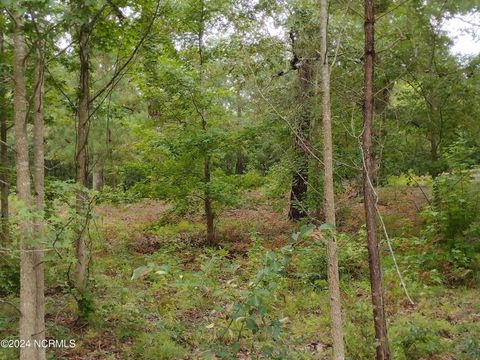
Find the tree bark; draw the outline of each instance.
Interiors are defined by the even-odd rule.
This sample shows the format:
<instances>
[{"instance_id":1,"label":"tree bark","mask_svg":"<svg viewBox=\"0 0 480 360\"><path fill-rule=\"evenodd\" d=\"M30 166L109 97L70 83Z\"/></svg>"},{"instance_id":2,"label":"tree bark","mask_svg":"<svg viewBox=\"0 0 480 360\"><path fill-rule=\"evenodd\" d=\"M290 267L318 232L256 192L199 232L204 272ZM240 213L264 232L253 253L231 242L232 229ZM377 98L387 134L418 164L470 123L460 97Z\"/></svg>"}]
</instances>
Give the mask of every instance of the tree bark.
<instances>
[{"instance_id":1,"label":"tree bark","mask_svg":"<svg viewBox=\"0 0 480 360\"><path fill-rule=\"evenodd\" d=\"M365 34L364 77L363 131L362 140L363 171L364 175L363 183L364 195L364 202L367 236L367 243L370 273L370 282L371 286L375 336L376 359L381 360L390 359L389 348L383 298L381 270L375 220L376 215L375 204L375 196L372 181L373 177L372 146L372 130L374 111L374 63L375 59L374 40L374 0L365 0L364 4L365 8L365 15L364 30Z\"/></svg>"},{"instance_id":2,"label":"tree bark","mask_svg":"<svg viewBox=\"0 0 480 360\"><path fill-rule=\"evenodd\" d=\"M328 60L327 29L328 29L328 0L320 0L320 33L321 77L322 107L323 143L324 179L324 211L326 222L334 227L336 223L335 214L334 187L333 174L333 152L331 122L330 95L330 70ZM340 292L336 237L335 239L334 232L330 233L326 243L327 253L327 266L330 312L330 321L333 350L333 359L338 360L343 360L345 356L343 333Z\"/></svg>"},{"instance_id":3,"label":"tree bark","mask_svg":"<svg viewBox=\"0 0 480 360\"><path fill-rule=\"evenodd\" d=\"M6 91L4 86L0 86L0 166L0 181L1 211L0 210L1 218L1 222L0 226L1 230L0 242L4 245L8 243L9 235L9 205L8 198L9 194L8 171L8 157L7 134L7 114ZM0 53L3 59L4 49L4 37L3 32L0 32ZM0 76L0 80L2 83L7 80L7 75L2 68Z\"/></svg>"},{"instance_id":4,"label":"tree bark","mask_svg":"<svg viewBox=\"0 0 480 360\"><path fill-rule=\"evenodd\" d=\"M243 152L241 146L242 145L238 145L236 152L235 174L240 175L244 173L244 159ZM237 92L237 120L239 125L242 119L242 105L240 91L240 87Z\"/></svg>"},{"instance_id":5,"label":"tree bark","mask_svg":"<svg viewBox=\"0 0 480 360\"><path fill-rule=\"evenodd\" d=\"M81 186L86 188L88 176L87 167L87 145L89 122L89 25L87 21L80 26L78 37L79 45L80 73L79 80L79 96L78 113L76 155L76 182ZM75 273L75 287L80 293L84 292L86 285L87 251L84 236L84 232L85 226L82 224L78 224L78 230L75 247L76 262ZM84 221L85 203L84 192L78 191L76 199L77 212L80 218ZM84 12L88 11L83 8Z\"/></svg>"},{"instance_id":6,"label":"tree bark","mask_svg":"<svg viewBox=\"0 0 480 360\"><path fill-rule=\"evenodd\" d=\"M235 173L236 175L240 175L244 174L244 160L243 153L240 147L236 149L236 154Z\"/></svg>"},{"instance_id":7,"label":"tree bark","mask_svg":"<svg viewBox=\"0 0 480 360\"><path fill-rule=\"evenodd\" d=\"M208 152L205 156L204 165L204 207L207 231L206 238L206 243L209 245L215 245L216 241L214 223L215 216L212 205L212 201L210 192L211 172L211 158ZM200 17L200 26L198 34L198 47L199 63L200 89L203 96L204 90L204 68L203 70L204 62L203 54L204 48L203 44L204 28L204 14L205 10L203 0L202 2L202 7ZM201 124L201 128L205 133L207 129L206 111L203 106L200 110Z\"/></svg>"},{"instance_id":8,"label":"tree bark","mask_svg":"<svg viewBox=\"0 0 480 360\"><path fill-rule=\"evenodd\" d=\"M310 127L310 113L307 101L310 95L310 91L312 75L312 68L310 60L304 58L301 62L298 68L298 103L303 104L299 118L299 125L295 135L295 143L294 147L297 158L298 164L295 164L290 197L290 206L288 216L290 220L298 220L307 216L307 212L302 204L306 197L308 188L308 165L309 155L307 147L308 145L308 134Z\"/></svg>"},{"instance_id":9,"label":"tree bark","mask_svg":"<svg viewBox=\"0 0 480 360\"><path fill-rule=\"evenodd\" d=\"M44 73L43 42L40 42L36 51L37 56L36 61L34 87L34 102L33 106L34 110L33 116L34 124L34 181L35 209L37 213L34 224L35 233L36 239L43 239L44 235L44 220L43 216L45 191L44 182L45 173L44 154L44 132L43 109ZM35 260L36 266L35 270L36 278L36 319L35 340L42 341L45 337L45 308L44 285L44 276L43 253L39 251L35 253ZM46 355L45 348L39 348L37 354L37 360L46 360Z\"/></svg>"},{"instance_id":10,"label":"tree bark","mask_svg":"<svg viewBox=\"0 0 480 360\"><path fill-rule=\"evenodd\" d=\"M23 15L18 11L19 5L17 1L13 5L14 12L13 25L13 101L15 145L16 185L17 196L26 209L31 210L31 202L27 126L27 104L25 84L26 45L23 33ZM21 314L19 323L20 333L20 340L33 344L37 328L37 281L36 272L37 258L36 253L39 249L34 243L33 229L32 222L28 219L24 218L19 220L20 244L20 310ZM33 345L20 348L20 360L37 360L37 350Z\"/></svg>"},{"instance_id":11,"label":"tree bark","mask_svg":"<svg viewBox=\"0 0 480 360\"><path fill-rule=\"evenodd\" d=\"M210 158L208 154L205 160L204 169L205 185L206 185L204 205L206 219L207 231L207 235L206 240L207 244L211 245L215 245L216 241L215 239L214 220L214 214L212 206L212 200L211 202L210 192L208 188L211 180L210 167Z\"/></svg>"}]
</instances>

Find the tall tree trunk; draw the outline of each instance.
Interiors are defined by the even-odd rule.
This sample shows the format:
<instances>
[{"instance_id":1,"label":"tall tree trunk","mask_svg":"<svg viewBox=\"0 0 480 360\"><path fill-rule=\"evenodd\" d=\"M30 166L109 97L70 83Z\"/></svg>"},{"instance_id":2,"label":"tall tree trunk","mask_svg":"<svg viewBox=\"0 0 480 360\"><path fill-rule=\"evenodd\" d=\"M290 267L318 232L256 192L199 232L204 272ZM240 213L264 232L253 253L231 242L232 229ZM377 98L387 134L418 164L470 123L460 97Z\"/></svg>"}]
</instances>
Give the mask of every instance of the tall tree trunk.
<instances>
[{"instance_id":1,"label":"tall tree trunk","mask_svg":"<svg viewBox=\"0 0 480 360\"><path fill-rule=\"evenodd\" d=\"M328 0L320 0L320 31L321 77L322 107L323 143L324 179L324 211L326 222L334 227L336 223L335 214L334 187L333 174L333 158L330 102L330 70L328 62L328 47L327 43L328 15ZM336 360L343 360L345 357L342 319L338 264L336 239L332 231L326 242L327 252L327 269L329 293L330 315L330 321L333 349L333 358Z\"/></svg>"},{"instance_id":2,"label":"tall tree trunk","mask_svg":"<svg viewBox=\"0 0 480 360\"><path fill-rule=\"evenodd\" d=\"M13 5L14 11L13 28L13 81L14 85L13 92L14 125L15 139L16 188L17 195L23 206L30 210L31 206L30 180L27 131L27 105L25 83L26 44L23 34L23 16L19 11L19 5L17 1ZM37 248L34 244L33 229L31 221L24 218L19 221L20 241L20 325L20 341L33 343L35 339L37 317L36 313L37 309L36 262L36 253ZM32 360L37 359L37 352L34 346L20 347L20 360Z\"/></svg>"},{"instance_id":3,"label":"tall tree trunk","mask_svg":"<svg viewBox=\"0 0 480 360\"><path fill-rule=\"evenodd\" d=\"M44 231L44 218L43 218L45 190L44 183L45 172L44 171L44 133L43 110L44 69L43 46L43 42L40 42L36 51L37 54L35 71L33 115L34 125L34 180L35 210L39 213L35 217L34 229L37 239L42 239ZM44 276L43 253L39 251L35 253L36 269L35 267L36 279L36 321L35 338L41 342L45 337L45 309L44 286ZM38 348L37 360L46 360L46 355L45 348Z\"/></svg>"},{"instance_id":4,"label":"tall tree trunk","mask_svg":"<svg viewBox=\"0 0 480 360\"><path fill-rule=\"evenodd\" d=\"M244 158L243 153L240 147L238 147L236 151L236 155L235 172L236 175L242 175L244 172L245 171L244 166Z\"/></svg>"},{"instance_id":5,"label":"tall tree trunk","mask_svg":"<svg viewBox=\"0 0 480 360\"><path fill-rule=\"evenodd\" d=\"M4 86L0 86L0 166L0 180L1 212L0 210L1 218L0 228L1 233L0 238L0 242L5 245L8 241L9 237L9 206L8 198L9 194L8 173L8 157L7 134L7 113L6 92ZM3 32L0 32L0 55L3 60L4 53L4 39ZM0 77L0 82L5 83L7 80L7 75L2 67Z\"/></svg>"},{"instance_id":6,"label":"tall tree trunk","mask_svg":"<svg viewBox=\"0 0 480 360\"><path fill-rule=\"evenodd\" d=\"M372 130L374 111L374 63L375 59L374 40L374 0L365 0L365 16L364 29L365 33L364 78L363 130L362 143L363 169L364 177L363 181L365 214L367 234L367 243L369 263L375 335L376 360L381 360L390 359L388 340L383 298L381 269L375 221L376 214L375 205L375 196L373 187L372 136Z\"/></svg>"},{"instance_id":7,"label":"tall tree trunk","mask_svg":"<svg viewBox=\"0 0 480 360\"><path fill-rule=\"evenodd\" d=\"M80 72L79 83L79 97L78 112L77 135L76 158L76 182L83 187L87 187L88 172L87 171L87 143L89 123L89 25L87 21L80 26L78 37L79 43ZM84 292L86 286L87 252L85 240L84 236L85 228L84 224L79 224L75 247L76 262L75 273L75 287L80 293ZM77 212L82 221L86 221L85 212L86 200L82 191L77 192Z\"/></svg>"},{"instance_id":8,"label":"tall tree trunk","mask_svg":"<svg viewBox=\"0 0 480 360\"><path fill-rule=\"evenodd\" d=\"M213 209L210 191L211 173L211 157L207 152L204 162L204 183L205 187L204 194L204 208L207 228L206 243L213 246L216 242L215 236L214 221L215 215ZM200 85L202 96L204 93L204 59L203 55L204 47L203 43L204 31L204 16L205 8L202 0L202 7L200 17L200 27L198 35L198 45L199 65ZM207 130L206 111L204 107L200 109L201 125L202 129L205 133Z\"/></svg>"},{"instance_id":9,"label":"tall tree trunk","mask_svg":"<svg viewBox=\"0 0 480 360\"><path fill-rule=\"evenodd\" d=\"M204 166L204 176L206 188L205 194L204 207L205 212L207 229L207 233L206 242L210 245L214 245L216 241L215 239L214 220L214 214L212 206L212 203L210 195L210 191L208 188L211 180L210 161L210 157L207 155Z\"/></svg>"},{"instance_id":10,"label":"tall tree trunk","mask_svg":"<svg viewBox=\"0 0 480 360\"><path fill-rule=\"evenodd\" d=\"M242 145L238 145L236 152L235 174L240 175L244 173L244 159L243 152L241 146ZM240 90L240 86L237 91L237 121L239 126L242 120L242 102Z\"/></svg>"},{"instance_id":11,"label":"tall tree trunk","mask_svg":"<svg viewBox=\"0 0 480 360\"><path fill-rule=\"evenodd\" d=\"M298 163L294 165L294 171L290 196L290 206L288 216L290 220L298 220L307 216L307 212L303 206L303 202L306 198L308 187L308 162L309 158L308 145L308 135L310 127L311 118L310 110L307 102L310 96L310 92L312 75L312 69L311 62L307 59L303 59L298 68L298 102L303 105L299 117L299 125L295 135L295 143L294 147Z\"/></svg>"}]
</instances>

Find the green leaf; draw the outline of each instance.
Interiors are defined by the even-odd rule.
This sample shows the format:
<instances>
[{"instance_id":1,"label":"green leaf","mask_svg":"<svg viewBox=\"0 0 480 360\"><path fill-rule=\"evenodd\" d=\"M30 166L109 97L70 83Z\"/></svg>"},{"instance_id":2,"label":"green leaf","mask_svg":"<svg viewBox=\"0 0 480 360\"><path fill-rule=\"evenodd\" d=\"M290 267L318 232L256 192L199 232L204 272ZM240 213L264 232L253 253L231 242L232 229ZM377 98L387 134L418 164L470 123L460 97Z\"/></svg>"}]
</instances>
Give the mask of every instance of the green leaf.
<instances>
[{"instance_id":1,"label":"green leaf","mask_svg":"<svg viewBox=\"0 0 480 360\"><path fill-rule=\"evenodd\" d=\"M273 321L270 328L271 334L273 339L278 339L280 336L281 327L281 323L277 320Z\"/></svg>"},{"instance_id":2,"label":"green leaf","mask_svg":"<svg viewBox=\"0 0 480 360\"><path fill-rule=\"evenodd\" d=\"M252 306L257 307L259 306L261 302L259 297L256 295L254 295L250 297L248 303Z\"/></svg>"},{"instance_id":3,"label":"green leaf","mask_svg":"<svg viewBox=\"0 0 480 360\"><path fill-rule=\"evenodd\" d=\"M135 280L140 278L151 272L154 269L149 265L145 266L141 266L137 268L134 270L132 275L131 280Z\"/></svg>"},{"instance_id":4,"label":"green leaf","mask_svg":"<svg viewBox=\"0 0 480 360\"><path fill-rule=\"evenodd\" d=\"M258 332L259 328L254 318L250 317L246 319L246 327L254 333Z\"/></svg>"},{"instance_id":5,"label":"green leaf","mask_svg":"<svg viewBox=\"0 0 480 360\"><path fill-rule=\"evenodd\" d=\"M241 347L240 344L238 342L234 342L231 346L232 352L234 353L238 353L238 350L239 352Z\"/></svg>"},{"instance_id":6,"label":"green leaf","mask_svg":"<svg viewBox=\"0 0 480 360\"><path fill-rule=\"evenodd\" d=\"M167 265L163 265L159 267L155 273L159 275L165 275L169 273L170 267Z\"/></svg>"},{"instance_id":7,"label":"green leaf","mask_svg":"<svg viewBox=\"0 0 480 360\"><path fill-rule=\"evenodd\" d=\"M325 223L318 226L319 231L320 230L334 230L335 228L335 226L331 224L327 223Z\"/></svg>"},{"instance_id":8,"label":"green leaf","mask_svg":"<svg viewBox=\"0 0 480 360\"><path fill-rule=\"evenodd\" d=\"M310 235L310 234L313 230L315 225L309 224L304 226L300 229L300 237L302 238Z\"/></svg>"}]
</instances>

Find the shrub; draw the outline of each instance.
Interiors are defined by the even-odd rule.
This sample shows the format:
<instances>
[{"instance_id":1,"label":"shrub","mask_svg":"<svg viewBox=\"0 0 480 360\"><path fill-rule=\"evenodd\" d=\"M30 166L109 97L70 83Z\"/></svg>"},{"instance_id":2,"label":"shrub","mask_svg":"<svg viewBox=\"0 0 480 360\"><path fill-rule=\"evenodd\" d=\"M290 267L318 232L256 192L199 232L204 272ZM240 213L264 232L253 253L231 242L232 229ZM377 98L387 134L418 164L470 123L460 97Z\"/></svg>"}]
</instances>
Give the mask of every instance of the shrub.
<instances>
[{"instance_id":1,"label":"shrub","mask_svg":"<svg viewBox=\"0 0 480 360\"><path fill-rule=\"evenodd\" d=\"M463 237L467 234L478 238L480 234L476 231L480 226L478 226L480 219L480 184L471 181L470 176L470 172L459 172L453 175L446 175L438 177L433 184L434 196L433 211L432 218L437 230L444 240L451 243Z\"/></svg>"},{"instance_id":2,"label":"shrub","mask_svg":"<svg viewBox=\"0 0 480 360\"><path fill-rule=\"evenodd\" d=\"M368 269L366 249L363 239L365 235L363 229L356 235L351 235L343 233L337 234L339 270L341 276L351 279L358 279L367 275ZM322 241L316 241L305 247L297 249L297 255L294 264L297 275L305 284L309 284L318 289L324 289L327 285L327 266L326 247Z\"/></svg>"},{"instance_id":3,"label":"shrub","mask_svg":"<svg viewBox=\"0 0 480 360\"><path fill-rule=\"evenodd\" d=\"M443 324L430 321L418 320L417 321L408 323L401 327L398 336L400 348L403 352L406 359L423 359L443 352L448 349L448 342L440 335L446 331Z\"/></svg>"}]
</instances>

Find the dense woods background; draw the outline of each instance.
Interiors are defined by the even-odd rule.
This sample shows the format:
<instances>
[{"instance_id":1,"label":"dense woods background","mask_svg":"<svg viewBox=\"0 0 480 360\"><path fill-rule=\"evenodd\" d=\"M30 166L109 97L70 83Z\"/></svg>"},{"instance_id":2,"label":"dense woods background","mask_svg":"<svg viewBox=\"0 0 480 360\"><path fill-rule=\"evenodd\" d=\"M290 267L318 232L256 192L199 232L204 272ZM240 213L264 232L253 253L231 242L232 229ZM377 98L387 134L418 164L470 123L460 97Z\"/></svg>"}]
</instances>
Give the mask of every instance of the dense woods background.
<instances>
[{"instance_id":1,"label":"dense woods background","mask_svg":"<svg viewBox=\"0 0 480 360\"><path fill-rule=\"evenodd\" d=\"M135 0L61 1L53 0L1 0L0 35L0 186L1 194L0 325L1 359L480 359L480 71L480 54L454 54L445 24L454 19L463 22L467 31L478 43L480 8L474 0L369 0L361 1L293 0Z\"/></svg>"}]
</instances>

